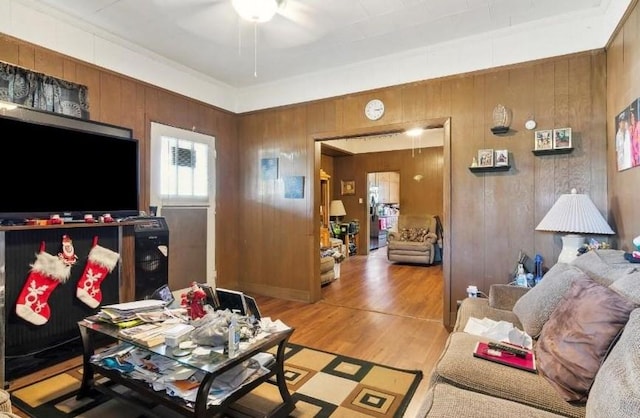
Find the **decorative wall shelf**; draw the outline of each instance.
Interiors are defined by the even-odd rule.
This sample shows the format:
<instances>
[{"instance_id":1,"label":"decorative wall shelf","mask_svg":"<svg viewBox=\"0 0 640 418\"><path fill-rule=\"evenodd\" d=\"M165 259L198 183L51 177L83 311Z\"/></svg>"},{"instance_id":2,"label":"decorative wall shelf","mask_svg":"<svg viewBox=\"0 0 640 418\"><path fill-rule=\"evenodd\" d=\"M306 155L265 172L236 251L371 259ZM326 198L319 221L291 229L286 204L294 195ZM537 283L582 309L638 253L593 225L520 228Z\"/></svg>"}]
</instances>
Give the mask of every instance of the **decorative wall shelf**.
<instances>
[{"instance_id":1,"label":"decorative wall shelf","mask_svg":"<svg viewBox=\"0 0 640 418\"><path fill-rule=\"evenodd\" d=\"M497 126L491 128L491 132L495 135L503 135L509 132L510 129L509 126Z\"/></svg>"},{"instance_id":2,"label":"decorative wall shelf","mask_svg":"<svg viewBox=\"0 0 640 418\"><path fill-rule=\"evenodd\" d=\"M572 148L549 149L543 150L532 150L532 153L537 156L544 155L554 155L567 154L572 152L574 148L570 147Z\"/></svg>"},{"instance_id":3,"label":"decorative wall shelf","mask_svg":"<svg viewBox=\"0 0 640 418\"><path fill-rule=\"evenodd\" d=\"M475 173L492 172L496 172L509 171L511 167L512 166L508 165L506 166L501 166L479 167L469 167L470 171Z\"/></svg>"}]
</instances>

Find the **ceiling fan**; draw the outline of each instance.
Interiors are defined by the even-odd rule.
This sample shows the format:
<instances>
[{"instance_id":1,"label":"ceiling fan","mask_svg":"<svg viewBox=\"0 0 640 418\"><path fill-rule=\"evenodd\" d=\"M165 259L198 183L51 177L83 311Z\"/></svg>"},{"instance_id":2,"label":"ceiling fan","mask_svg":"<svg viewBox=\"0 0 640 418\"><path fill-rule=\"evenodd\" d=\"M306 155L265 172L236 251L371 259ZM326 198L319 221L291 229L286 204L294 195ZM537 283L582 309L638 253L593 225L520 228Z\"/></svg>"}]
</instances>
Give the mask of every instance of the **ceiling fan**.
<instances>
[{"instance_id":1,"label":"ceiling fan","mask_svg":"<svg viewBox=\"0 0 640 418\"><path fill-rule=\"evenodd\" d=\"M213 42L224 43L237 39L241 41L253 38L253 33L257 28L260 38L261 47L269 48L290 48L312 42L318 39L326 33L327 29L312 20L312 16L328 15L326 8L316 1L312 6L309 1L301 0L152 0L159 6L184 30L207 39ZM254 19L251 9L246 8L253 4L259 6L258 11L267 10L268 14ZM268 2L272 8L260 7Z\"/></svg>"}]
</instances>

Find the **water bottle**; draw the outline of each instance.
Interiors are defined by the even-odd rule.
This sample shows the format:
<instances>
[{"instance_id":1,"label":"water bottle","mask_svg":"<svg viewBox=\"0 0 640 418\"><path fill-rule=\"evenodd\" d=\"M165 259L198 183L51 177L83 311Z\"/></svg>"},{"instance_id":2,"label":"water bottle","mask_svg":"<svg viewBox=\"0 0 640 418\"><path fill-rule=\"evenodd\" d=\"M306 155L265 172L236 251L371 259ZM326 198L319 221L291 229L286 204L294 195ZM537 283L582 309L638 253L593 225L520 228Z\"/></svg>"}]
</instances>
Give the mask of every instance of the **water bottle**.
<instances>
[{"instance_id":1,"label":"water bottle","mask_svg":"<svg viewBox=\"0 0 640 418\"><path fill-rule=\"evenodd\" d=\"M536 254L535 259L535 277L534 281L536 286L542 279L543 274L542 271L542 267L543 259L541 255L540 254Z\"/></svg>"},{"instance_id":2,"label":"water bottle","mask_svg":"<svg viewBox=\"0 0 640 418\"><path fill-rule=\"evenodd\" d=\"M240 333L239 328L238 330L237 320L235 315L233 315L230 323L228 327L228 357L232 358L236 357L239 351Z\"/></svg>"}]
</instances>

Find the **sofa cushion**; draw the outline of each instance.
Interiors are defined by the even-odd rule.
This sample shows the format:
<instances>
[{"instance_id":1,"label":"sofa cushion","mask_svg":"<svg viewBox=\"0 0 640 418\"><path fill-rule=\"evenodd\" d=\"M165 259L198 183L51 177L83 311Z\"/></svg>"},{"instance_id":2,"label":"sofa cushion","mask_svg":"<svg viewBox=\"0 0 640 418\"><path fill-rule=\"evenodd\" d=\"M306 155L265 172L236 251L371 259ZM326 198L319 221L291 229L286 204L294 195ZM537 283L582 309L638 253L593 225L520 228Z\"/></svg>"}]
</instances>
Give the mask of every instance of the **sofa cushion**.
<instances>
[{"instance_id":1,"label":"sofa cushion","mask_svg":"<svg viewBox=\"0 0 640 418\"><path fill-rule=\"evenodd\" d=\"M604 286L608 286L627 273L632 266L624 257L624 251L620 250L604 249L606 250L591 250L573 260L571 264L585 272L591 278L598 283Z\"/></svg>"},{"instance_id":2,"label":"sofa cushion","mask_svg":"<svg viewBox=\"0 0 640 418\"><path fill-rule=\"evenodd\" d=\"M509 416L521 418L548 417L560 417L562 416L514 402L489 396L479 393L462 389L443 383L438 383L427 392L425 403L418 412L417 417L440 418L460 417L491 418Z\"/></svg>"},{"instance_id":3,"label":"sofa cushion","mask_svg":"<svg viewBox=\"0 0 640 418\"><path fill-rule=\"evenodd\" d=\"M593 380L603 360L628 320L630 312L635 308L634 304L614 291L597 283L589 278L575 280L568 291L564 294L560 303L543 327L535 349L539 371L567 402L585 402Z\"/></svg>"},{"instance_id":4,"label":"sofa cushion","mask_svg":"<svg viewBox=\"0 0 640 418\"><path fill-rule=\"evenodd\" d=\"M573 405L563 400L553 386L541 375L517 369L473 356L473 351L478 341L487 341L485 338L462 332L453 332L449 337L443 352L434 369L430 382L443 382L466 389L552 411L558 414L571 417L584 417L585 409L584 405Z\"/></svg>"},{"instance_id":5,"label":"sofa cushion","mask_svg":"<svg viewBox=\"0 0 640 418\"><path fill-rule=\"evenodd\" d=\"M586 406L586 417L591 418L605 417L610 418L625 418L639 415L640 407L640 357L637 352L640 345L640 308L632 312L624 330L619 339L596 375Z\"/></svg>"},{"instance_id":6,"label":"sofa cushion","mask_svg":"<svg viewBox=\"0 0 640 418\"><path fill-rule=\"evenodd\" d=\"M635 270L626 274L625 274L608 287L613 290L635 303L640 305L640 270Z\"/></svg>"},{"instance_id":7,"label":"sofa cushion","mask_svg":"<svg viewBox=\"0 0 640 418\"><path fill-rule=\"evenodd\" d=\"M562 296L576 278L587 278L586 274L569 264L561 263L557 263L544 275L541 281L518 299L514 305L513 310L516 315L523 326L523 330L533 338L537 338L541 331L543 326L562 299Z\"/></svg>"}]
</instances>

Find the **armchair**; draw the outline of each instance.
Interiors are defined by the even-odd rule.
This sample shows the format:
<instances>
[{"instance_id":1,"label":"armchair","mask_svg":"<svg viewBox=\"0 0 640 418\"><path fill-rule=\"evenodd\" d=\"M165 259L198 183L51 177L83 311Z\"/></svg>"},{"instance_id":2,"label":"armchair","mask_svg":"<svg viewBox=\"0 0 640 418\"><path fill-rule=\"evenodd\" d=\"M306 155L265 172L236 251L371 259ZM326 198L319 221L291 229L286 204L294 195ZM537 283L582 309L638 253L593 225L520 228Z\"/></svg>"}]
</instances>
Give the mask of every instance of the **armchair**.
<instances>
[{"instance_id":1,"label":"armchair","mask_svg":"<svg viewBox=\"0 0 640 418\"><path fill-rule=\"evenodd\" d=\"M435 248L438 238L436 231L437 222L435 216L431 215L404 215L400 214L398 218L398 231L389 231L387 239L387 256L389 261L397 262L421 264L433 264L435 256Z\"/></svg>"}]
</instances>

